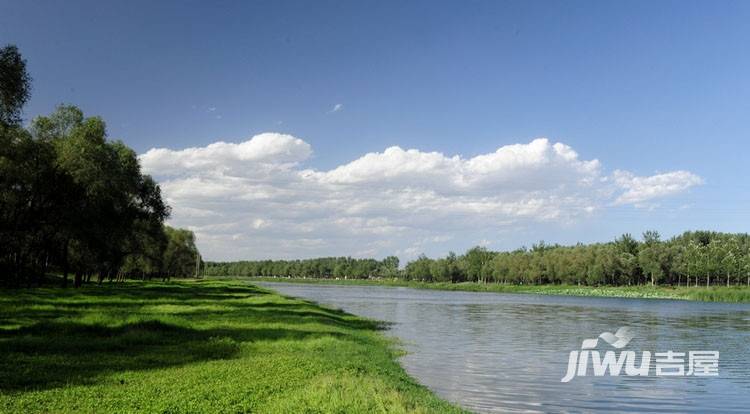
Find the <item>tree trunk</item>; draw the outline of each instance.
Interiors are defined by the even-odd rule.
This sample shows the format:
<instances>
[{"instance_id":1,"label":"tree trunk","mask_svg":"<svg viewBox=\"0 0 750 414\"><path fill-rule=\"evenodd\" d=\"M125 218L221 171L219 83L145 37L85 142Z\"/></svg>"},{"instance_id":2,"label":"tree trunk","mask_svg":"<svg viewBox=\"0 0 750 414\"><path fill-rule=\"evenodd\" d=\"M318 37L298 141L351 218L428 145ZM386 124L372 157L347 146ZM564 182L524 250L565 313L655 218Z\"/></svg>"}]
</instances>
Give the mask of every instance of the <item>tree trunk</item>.
<instances>
[{"instance_id":1,"label":"tree trunk","mask_svg":"<svg viewBox=\"0 0 750 414\"><path fill-rule=\"evenodd\" d=\"M68 254L68 241L66 240L63 245L63 249L62 253L63 257L62 272L63 270L63 285L62 283L63 289L67 287L69 267Z\"/></svg>"},{"instance_id":2,"label":"tree trunk","mask_svg":"<svg viewBox=\"0 0 750 414\"><path fill-rule=\"evenodd\" d=\"M74 287L76 288L80 288L82 284L82 274L80 271L76 271L75 274L74 283Z\"/></svg>"}]
</instances>

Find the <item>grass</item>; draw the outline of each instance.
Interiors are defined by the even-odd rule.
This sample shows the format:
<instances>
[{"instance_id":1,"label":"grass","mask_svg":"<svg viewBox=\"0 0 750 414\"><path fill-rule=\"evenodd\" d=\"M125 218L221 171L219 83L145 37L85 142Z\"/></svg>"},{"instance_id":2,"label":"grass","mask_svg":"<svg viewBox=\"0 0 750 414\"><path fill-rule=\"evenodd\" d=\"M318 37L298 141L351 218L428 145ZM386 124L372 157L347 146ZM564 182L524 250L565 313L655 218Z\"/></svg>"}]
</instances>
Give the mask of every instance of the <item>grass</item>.
<instances>
[{"instance_id":1,"label":"grass","mask_svg":"<svg viewBox=\"0 0 750 414\"><path fill-rule=\"evenodd\" d=\"M245 279L261 281L348 285L370 285L458 291L558 295L639 298L672 299L706 301L745 303L750 303L750 288L743 286L682 287L660 286L603 286L599 287L570 285L512 285L493 283L481 283L469 282L459 283L427 282L392 280L322 279L282 278L247 278Z\"/></svg>"},{"instance_id":2,"label":"grass","mask_svg":"<svg viewBox=\"0 0 750 414\"><path fill-rule=\"evenodd\" d=\"M396 361L400 352L393 341L382 335L379 323L298 299L289 298L237 281L198 281L162 283L127 282L119 285L89 286L79 289L48 288L0 291L0 412L109 413L146 412L172 413L201 412L317 413L424 412L461 412L458 408L443 401L410 378Z\"/></svg>"}]
</instances>

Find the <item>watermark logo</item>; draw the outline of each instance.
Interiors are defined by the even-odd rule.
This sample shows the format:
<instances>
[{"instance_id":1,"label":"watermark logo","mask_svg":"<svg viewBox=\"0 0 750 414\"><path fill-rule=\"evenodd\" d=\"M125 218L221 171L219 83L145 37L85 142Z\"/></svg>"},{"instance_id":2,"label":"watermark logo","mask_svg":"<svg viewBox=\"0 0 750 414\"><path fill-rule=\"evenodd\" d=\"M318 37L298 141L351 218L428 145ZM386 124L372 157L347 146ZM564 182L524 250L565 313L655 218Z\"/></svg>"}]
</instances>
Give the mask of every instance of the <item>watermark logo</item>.
<instances>
[{"instance_id":1,"label":"watermark logo","mask_svg":"<svg viewBox=\"0 0 750 414\"><path fill-rule=\"evenodd\" d=\"M591 364L591 373L595 376L619 376L623 371L628 376L651 376L651 366L652 352L643 350L639 362L635 350L621 350L618 355L614 350L607 350L602 357L601 353L596 348L601 340L613 348L620 350L628 345L634 336L628 327L622 327L614 333L604 332L596 338L583 340L580 350L571 351L568 358L567 371L561 382L565 383L570 381L577 376L589 376L589 360ZM654 372L656 376L699 376L703 377L719 375L719 351L698 351L678 352L670 350L664 352L655 352ZM687 355L687 369L686 366L686 353Z\"/></svg>"}]
</instances>

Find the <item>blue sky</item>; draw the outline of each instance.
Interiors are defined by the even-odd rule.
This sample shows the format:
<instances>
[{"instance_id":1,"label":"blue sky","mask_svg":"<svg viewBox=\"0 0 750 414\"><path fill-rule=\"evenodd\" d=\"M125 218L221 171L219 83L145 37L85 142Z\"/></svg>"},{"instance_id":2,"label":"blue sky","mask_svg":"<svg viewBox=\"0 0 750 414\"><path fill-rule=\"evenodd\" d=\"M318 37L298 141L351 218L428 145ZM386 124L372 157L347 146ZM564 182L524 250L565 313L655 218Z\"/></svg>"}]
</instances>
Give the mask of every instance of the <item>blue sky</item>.
<instances>
[{"instance_id":1,"label":"blue sky","mask_svg":"<svg viewBox=\"0 0 750 414\"><path fill-rule=\"evenodd\" d=\"M224 203L224 194L200 202L181 192L178 183L211 185L207 171L164 174L165 162L151 160L153 174L162 180L175 210L173 224L193 227L208 258L315 256L321 254L385 255L393 252L406 259L419 250L435 255L481 243L498 250L529 244L540 239L561 243L608 240L625 231L637 234L652 227L669 236L687 229L705 228L727 231L749 231L750 191L746 176L750 87L750 2L476 2L326 2L322 1L226 2L0 2L0 43L16 43L26 58L34 81L33 96L25 111L26 118L48 113L60 102L72 103L107 120L109 133L144 154L151 148L200 148L218 141L240 143L265 132L289 134L311 148L294 160L293 175L308 170L322 174L392 146L470 159L512 144L528 144L540 136L570 146L581 160L599 160L602 169L595 179L613 182L615 169L645 178L681 170L701 179L633 203L617 202L618 194L596 197L594 214L572 214L578 204L567 205L557 217L522 214L515 219L471 207L488 197L487 189L507 194L503 179L455 197L456 188L421 188L422 170L407 170L403 176L353 182L350 175L318 178L342 191L335 199L279 184L290 180L277 176L261 185L290 196L267 206L245 196L242 202ZM415 229L403 224L416 218L368 206L365 213L337 210L337 215L295 213L304 200L317 205L366 204L378 191L390 194L415 187L441 195L443 202L467 201L464 220L489 222L485 227L432 213L431 221ZM554 191L502 198L494 207L541 198L580 197L586 190L565 192L556 181ZM342 226L363 232L327 236L325 224L345 214L352 220ZM267 218L262 209L285 205L291 205L289 216ZM393 234L372 234L362 220L395 228ZM181 208L219 212L218 216L196 220ZM259 176L243 172L241 182L229 180L234 185L258 184ZM295 141L268 138L282 150ZM238 168L267 176L268 172L239 164ZM597 185L596 191L629 191ZM462 230L439 230L445 219L451 228ZM282 233L257 233L271 227ZM296 230L310 226L307 237ZM358 186L344 192L340 186Z\"/></svg>"}]
</instances>

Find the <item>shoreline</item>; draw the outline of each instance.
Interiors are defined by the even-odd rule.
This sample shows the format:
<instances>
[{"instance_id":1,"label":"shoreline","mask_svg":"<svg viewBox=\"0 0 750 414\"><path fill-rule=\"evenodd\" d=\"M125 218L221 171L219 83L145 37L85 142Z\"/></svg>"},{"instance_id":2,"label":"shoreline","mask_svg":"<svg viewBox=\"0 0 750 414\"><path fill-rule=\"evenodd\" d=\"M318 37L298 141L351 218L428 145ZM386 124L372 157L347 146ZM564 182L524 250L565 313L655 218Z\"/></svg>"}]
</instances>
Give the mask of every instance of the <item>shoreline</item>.
<instances>
[{"instance_id":1,"label":"shoreline","mask_svg":"<svg viewBox=\"0 0 750 414\"><path fill-rule=\"evenodd\" d=\"M344 279L289 278L283 277L235 277L231 280L237 280L296 283L363 286L403 287L449 291L552 295L648 299L666 299L711 302L736 303L750 303L750 287L740 286L685 287L663 286L602 286L598 287L590 286L564 285L511 285L491 283L464 282L458 283L406 281L400 280Z\"/></svg>"},{"instance_id":2,"label":"shoreline","mask_svg":"<svg viewBox=\"0 0 750 414\"><path fill-rule=\"evenodd\" d=\"M402 353L397 341L384 334L381 323L249 283L203 279L165 282L130 282L102 286L90 285L77 289L48 288L0 290L0 309L6 316L0 325L7 352L0 356L4 377L0 384L0 411L7 412L217 412L414 412L463 413L467 411L443 399L409 375L397 360Z\"/></svg>"}]
</instances>

